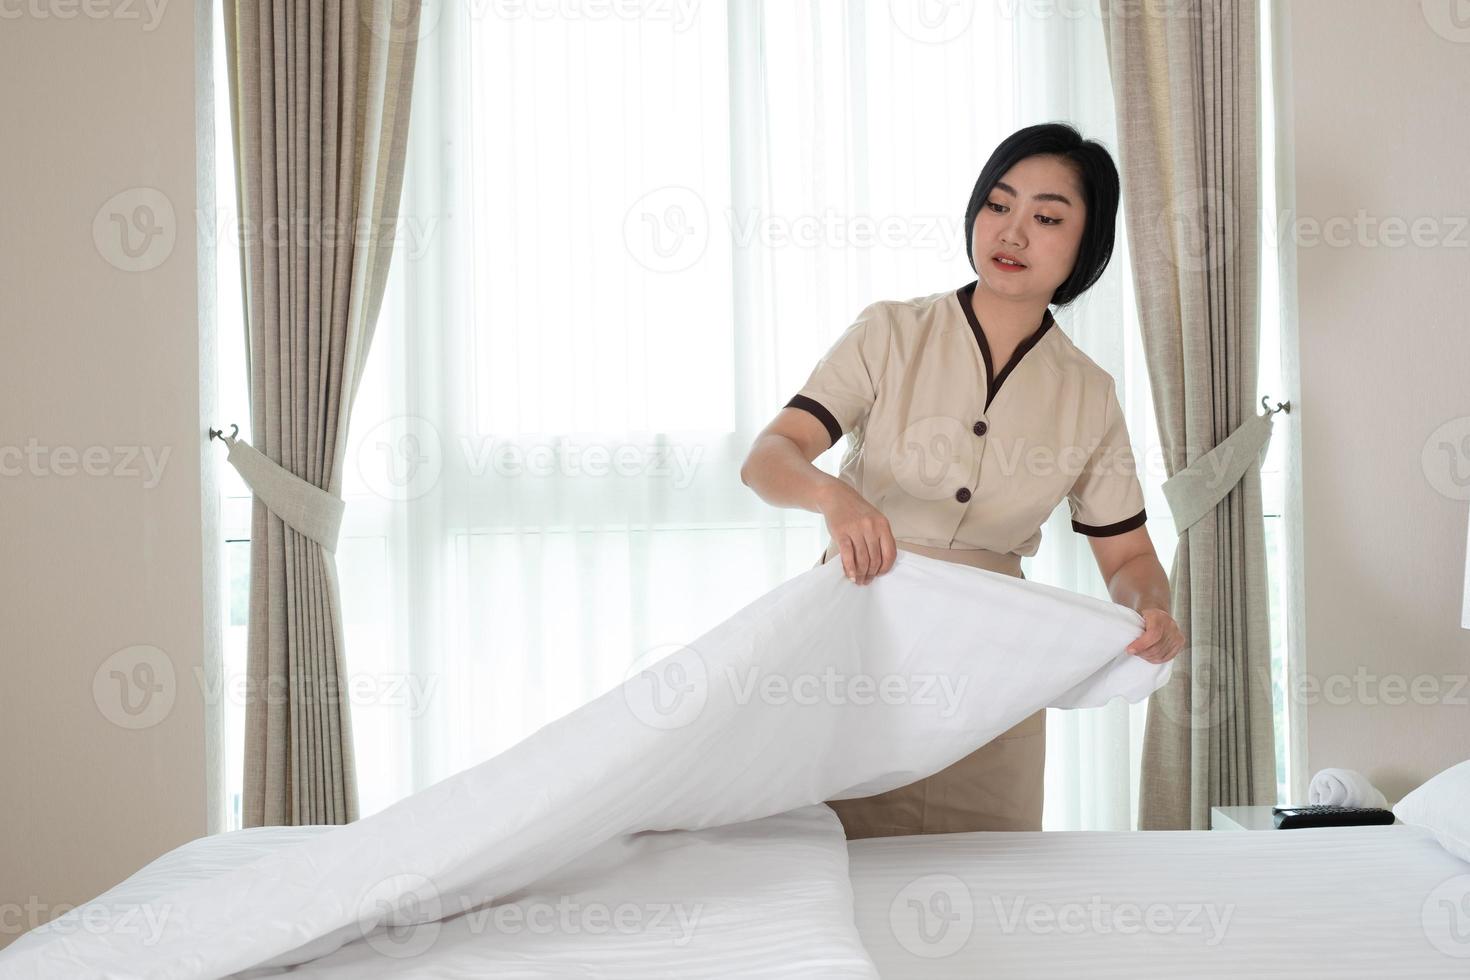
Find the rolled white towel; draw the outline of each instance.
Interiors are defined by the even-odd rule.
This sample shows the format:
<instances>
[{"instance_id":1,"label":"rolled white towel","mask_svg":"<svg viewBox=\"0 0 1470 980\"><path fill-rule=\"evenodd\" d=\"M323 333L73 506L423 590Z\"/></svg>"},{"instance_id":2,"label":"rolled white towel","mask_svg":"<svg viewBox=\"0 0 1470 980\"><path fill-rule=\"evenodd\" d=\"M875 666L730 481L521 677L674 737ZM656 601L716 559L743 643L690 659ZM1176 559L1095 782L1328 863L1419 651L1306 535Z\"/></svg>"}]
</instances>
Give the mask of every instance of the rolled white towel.
<instances>
[{"instance_id":1,"label":"rolled white towel","mask_svg":"<svg viewBox=\"0 0 1470 980\"><path fill-rule=\"evenodd\" d=\"M1326 768L1315 774L1311 780L1308 792L1310 803L1383 808L1387 805L1386 798L1364 775L1354 770L1340 768Z\"/></svg>"}]
</instances>

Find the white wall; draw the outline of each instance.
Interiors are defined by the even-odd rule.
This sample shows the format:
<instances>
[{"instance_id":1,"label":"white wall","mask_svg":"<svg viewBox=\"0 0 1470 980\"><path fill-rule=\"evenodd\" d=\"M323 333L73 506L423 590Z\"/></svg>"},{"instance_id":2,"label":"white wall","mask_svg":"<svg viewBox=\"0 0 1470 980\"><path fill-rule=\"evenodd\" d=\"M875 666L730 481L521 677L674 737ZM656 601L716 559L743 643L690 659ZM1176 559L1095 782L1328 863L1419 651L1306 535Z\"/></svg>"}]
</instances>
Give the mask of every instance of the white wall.
<instances>
[{"instance_id":1,"label":"white wall","mask_svg":"<svg viewBox=\"0 0 1470 980\"><path fill-rule=\"evenodd\" d=\"M196 85L197 18L193 0L153 0L130 5L37 2L0 6L0 203L0 714L0 947L27 928L109 887L167 849L207 832L209 814L203 697L194 670L217 656L214 554L205 553L212 487L205 485L201 367L212 355L202 344L194 217L197 187L213 188L196 178L196 116L209 87ZM131 680L133 664L108 659L135 645L147 647L146 664L155 671L151 701L135 686L125 707L114 667ZM110 213L132 217L137 204L152 204L160 234L146 240L134 229L137 258L128 259Z\"/></svg>"},{"instance_id":2,"label":"white wall","mask_svg":"<svg viewBox=\"0 0 1470 980\"><path fill-rule=\"evenodd\" d=\"M1297 696L1308 702L1307 772L1334 765L1362 770L1394 801L1442 768L1470 758L1470 633L1460 628L1470 484L1470 187L1465 164L1470 158L1470 24L1453 28L1454 0L1290 0L1291 109L1295 131L1300 389L1294 399L1302 451L1306 679ZM1421 244L1408 240L1418 219Z\"/></svg>"}]
</instances>

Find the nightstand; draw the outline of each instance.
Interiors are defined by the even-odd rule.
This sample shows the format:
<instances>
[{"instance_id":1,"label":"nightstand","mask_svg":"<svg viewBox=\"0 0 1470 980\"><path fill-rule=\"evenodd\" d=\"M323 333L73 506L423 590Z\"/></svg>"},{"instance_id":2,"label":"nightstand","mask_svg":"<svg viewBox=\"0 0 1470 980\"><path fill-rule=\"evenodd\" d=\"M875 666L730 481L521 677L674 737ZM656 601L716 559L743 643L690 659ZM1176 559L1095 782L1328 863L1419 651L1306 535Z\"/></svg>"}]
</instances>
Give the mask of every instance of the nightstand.
<instances>
[{"instance_id":1,"label":"nightstand","mask_svg":"<svg viewBox=\"0 0 1470 980\"><path fill-rule=\"evenodd\" d=\"M1211 831L1246 831L1261 830L1276 831L1271 804L1257 806L1220 806L1211 808ZM1402 826L1402 821L1395 819L1394 825Z\"/></svg>"},{"instance_id":2,"label":"nightstand","mask_svg":"<svg viewBox=\"0 0 1470 980\"><path fill-rule=\"evenodd\" d=\"M1211 808L1211 831L1231 831L1276 830L1271 805L1251 805L1247 806L1219 806Z\"/></svg>"}]
</instances>

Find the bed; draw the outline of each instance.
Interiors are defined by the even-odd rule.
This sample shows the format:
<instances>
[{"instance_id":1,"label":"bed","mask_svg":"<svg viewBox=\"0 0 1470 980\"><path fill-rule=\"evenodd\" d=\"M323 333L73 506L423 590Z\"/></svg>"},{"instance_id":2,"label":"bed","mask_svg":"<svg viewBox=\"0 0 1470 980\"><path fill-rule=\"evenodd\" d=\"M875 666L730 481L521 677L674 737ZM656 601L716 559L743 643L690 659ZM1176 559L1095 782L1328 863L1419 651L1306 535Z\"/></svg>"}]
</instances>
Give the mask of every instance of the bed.
<instances>
[{"instance_id":1,"label":"bed","mask_svg":"<svg viewBox=\"0 0 1470 980\"><path fill-rule=\"evenodd\" d=\"M498 755L358 821L339 827L253 829L192 840L0 952L0 979L201 980L285 975L319 978L429 977L852 977L1035 976L1083 970L1091 975L1327 972L1366 976L1465 976L1470 933L1465 856L1413 827L1237 834L970 834L848 842L828 801L872 795L938 771L1046 705L1063 709L1145 699L1171 672L1123 652L1143 627L1132 609L1025 580L902 551L888 574L856 587L830 562L785 582L711 631ZM1138 903L1145 930L1090 925L1077 930L1078 903ZM1460 814L1468 789L1445 809Z\"/></svg>"},{"instance_id":2,"label":"bed","mask_svg":"<svg viewBox=\"0 0 1470 980\"><path fill-rule=\"evenodd\" d=\"M1426 978L1470 977L1470 865L1446 851L1431 833L1409 825L1224 833L1200 831L989 833L862 840L848 844L857 921L865 947L883 978L1158 977L1299 977Z\"/></svg>"},{"instance_id":3,"label":"bed","mask_svg":"<svg viewBox=\"0 0 1470 980\"><path fill-rule=\"evenodd\" d=\"M427 924L372 932L288 973L307 978L450 977L880 977L890 980L962 978L1112 977L1466 977L1470 969L1470 908L1456 908L1470 893L1470 864L1448 853L1430 832L1404 825L1243 833L1179 832L998 832L867 839L829 847L842 832L828 807L706 831L642 834L638 859L600 887L586 885L587 864L502 907L499 916L463 914ZM111 891L103 901L132 905L334 831L335 827L257 828L199 839L166 855ZM240 978L288 975L286 967L234 973ZM539 926L532 908L547 910Z\"/></svg>"}]
</instances>

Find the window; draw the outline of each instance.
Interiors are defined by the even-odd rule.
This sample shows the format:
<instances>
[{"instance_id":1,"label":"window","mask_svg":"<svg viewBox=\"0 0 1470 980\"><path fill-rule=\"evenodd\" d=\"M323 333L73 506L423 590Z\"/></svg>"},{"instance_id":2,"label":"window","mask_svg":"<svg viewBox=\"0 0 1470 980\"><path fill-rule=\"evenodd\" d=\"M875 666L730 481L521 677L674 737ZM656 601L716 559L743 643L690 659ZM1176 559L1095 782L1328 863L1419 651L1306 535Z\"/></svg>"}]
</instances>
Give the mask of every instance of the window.
<instances>
[{"instance_id":1,"label":"window","mask_svg":"<svg viewBox=\"0 0 1470 980\"><path fill-rule=\"evenodd\" d=\"M766 507L739 481L738 466L756 431L786 402L831 340L872 299L922 295L971 281L961 217L980 164L1004 135L1031 122L1064 117L1117 151L1105 54L1097 18L1030 18L983 5L959 24L906 21L887 5L751 3L689 7L690 23L618 11L545 19L444 4L425 9L400 227L383 311L351 422L339 567L362 814L366 815L500 750L622 680L631 664L671 644L690 642L738 608L816 562L826 535L818 514ZM1144 706L1113 706L1049 739L1047 827L1074 829L1134 826ZM1119 249L1104 281L1058 321L1115 376L1141 460L1157 439L1120 217ZM249 437L225 58L216 58L221 419ZM226 692L239 692L244 671L251 503L247 488L218 452L227 548ZM1087 543L1071 532L1063 500L1027 576L1104 597ZM229 827L239 827L244 698L225 698ZM1279 438L1267 463L1267 531L1274 583L1281 580ZM1175 538L1155 472L1144 475L1150 532L1168 569ZM1272 307L1262 305L1262 391L1279 391ZM1103 772L1096 753L1111 744L1130 745ZM840 448L817 461L835 473ZM1286 613L1273 595L1273 624Z\"/></svg>"},{"instance_id":2,"label":"window","mask_svg":"<svg viewBox=\"0 0 1470 980\"><path fill-rule=\"evenodd\" d=\"M1301 724L1287 695L1290 690L1288 668L1291 657L1289 619L1295 613L1290 604L1290 574L1286 466L1290 429L1279 414L1261 469L1261 480L1267 568L1270 591L1271 668L1276 746L1277 804L1291 802L1293 784L1300 775L1293 770L1297 757L1291 746ZM1280 249L1282 245L1276 219L1279 207L1276 177L1276 79L1272 70L1275 40L1272 29L1273 2L1260 4L1261 144L1260 366L1258 390L1269 397L1269 406L1290 400L1285 393L1289 390L1282 368L1283 324L1281 314Z\"/></svg>"}]
</instances>

